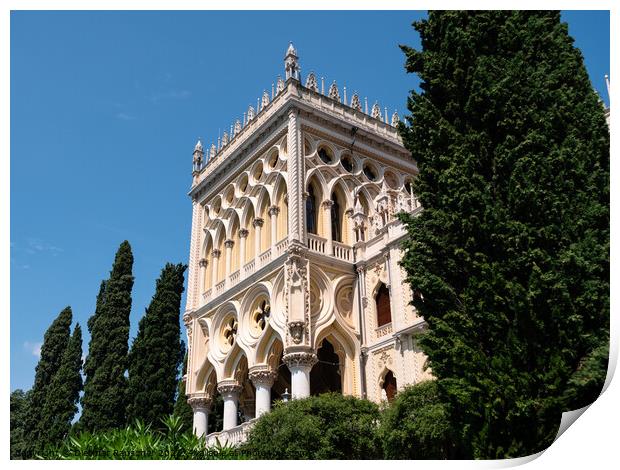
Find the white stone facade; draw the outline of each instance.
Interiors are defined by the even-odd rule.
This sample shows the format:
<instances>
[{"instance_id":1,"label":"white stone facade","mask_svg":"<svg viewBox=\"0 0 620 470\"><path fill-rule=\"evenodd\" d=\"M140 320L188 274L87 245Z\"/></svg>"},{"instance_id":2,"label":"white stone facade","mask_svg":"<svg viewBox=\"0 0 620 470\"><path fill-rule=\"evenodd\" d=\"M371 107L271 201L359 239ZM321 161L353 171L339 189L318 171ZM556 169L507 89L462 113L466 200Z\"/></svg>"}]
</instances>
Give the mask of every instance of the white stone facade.
<instances>
[{"instance_id":1,"label":"white stone facade","mask_svg":"<svg viewBox=\"0 0 620 470\"><path fill-rule=\"evenodd\" d=\"M416 213L421 209L408 184L417 172L416 164L403 146L395 127L399 115L382 116L378 106L373 106L372 116L363 111L356 92L348 104L345 90L343 103L335 81L327 93L312 72L303 87L297 53L291 44L285 55L285 80L279 79L270 96L265 91L255 110L252 106L226 139L210 146L206 163L200 141L194 151L193 183L190 194L193 204L187 304L183 319L187 327L189 356L185 390L195 412L195 433L206 434L210 405L217 392L224 397L224 428L240 439L245 435L238 418L240 410L247 421L269 411L272 401L291 393L293 398L331 390L379 401L391 397L396 389L430 378L430 371L424 369L425 359L413 336L426 325L410 304L412 294L399 263L405 230L394 214L400 211Z\"/></svg>"}]
</instances>

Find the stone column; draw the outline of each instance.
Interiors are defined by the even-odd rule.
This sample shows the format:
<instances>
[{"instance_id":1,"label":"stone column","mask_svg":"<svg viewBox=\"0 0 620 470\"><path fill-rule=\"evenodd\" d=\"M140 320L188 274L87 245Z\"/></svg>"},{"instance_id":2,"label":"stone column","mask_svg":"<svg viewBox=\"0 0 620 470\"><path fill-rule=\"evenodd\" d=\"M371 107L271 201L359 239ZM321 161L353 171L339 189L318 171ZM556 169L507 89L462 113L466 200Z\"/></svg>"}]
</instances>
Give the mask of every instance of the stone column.
<instances>
[{"instance_id":1,"label":"stone column","mask_svg":"<svg viewBox=\"0 0 620 470\"><path fill-rule=\"evenodd\" d=\"M313 352L307 351L301 351L288 353L283 356L283 361L288 367L291 373L291 391L293 399L300 398L304 398L310 396L310 372L312 368L318 361L317 355Z\"/></svg>"},{"instance_id":2,"label":"stone column","mask_svg":"<svg viewBox=\"0 0 620 470\"><path fill-rule=\"evenodd\" d=\"M208 416L211 405L211 399L206 396L193 396L188 399L188 404L192 407L193 413L193 431L196 436L201 437L206 436L208 432Z\"/></svg>"},{"instance_id":3,"label":"stone column","mask_svg":"<svg viewBox=\"0 0 620 470\"><path fill-rule=\"evenodd\" d=\"M288 192L289 196L288 211L288 236L289 242L298 241L303 245L307 244L304 236L305 228L305 223L303 199L304 187L305 189L304 178L305 173L304 169L303 146L301 136L301 124L299 116L299 110L295 109L290 109L288 116L288 129L287 133L288 147L288 159L287 163L288 173Z\"/></svg>"},{"instance_id":4,"label":"stone column","mask_svg":"<svg viewBox=\"0 0 620 470\"><path fill-rule=\"evenodd\" d=\"M202 258L199 262L200 272L200 280L201 284L200 289L201 293L205 291L207 287L205 284L206 277L206 273L208 268L208 261L206 258Z\"/></svg>"},{"instance_id":5,"label":"stone column","mask_svg":"<svg viewBox=\"0 0 620 470\"><path fill-rule=\"evenodd\" d=\"M223 424L223 430L227 430L237 426L238 404L238 400L241 387L236 380L224 380L218 384L218 392L222 395L224 403Z\"/></svg>"},{"instance_id":6,"label":"stone column","mask_svg":"<svg viewBox=\"0 0 620 470\"><path fill-rule=\"evenodd\" d=\"M229 282L229 277L231 273L232 251L234 245L234 241L231 239L227 239L224 243L226 252L225 265L225 285L228 286L230 281Z\"/></svg>"},{"instance_id":7,"label":"stone column","mask_svg":"<svg viewBox=\"0 0 620 470\"><path fill-rule=\"evenodd\" d=\"M270 411L271 403L271 388L277 376L276 372L266 365L253 366L249 371L249 377L256 389L255 416L256 418L265 413Z\"/></svg>"},{"instance_id":8,"label":"stone column","mask_svg":"<svg viewBox=\"0 0 620 470\"><path fill-rule=\"evenodd\" d=\"M255 229L255 270L258 270L259 266L261 250L261 229L265 220L261 218L255 218L252 223Z\"/></svg>"},{"instance_id":9,"label":"stone column","mask_svg":"<svg viewBox=\"0 0 620 470\"><path fill-rule=\"evenodd\" d=\"M331 217L331 209L334 201L328 199L322 202L322 207L324 211L324 215L323 219L326 224L326 232L325 238L327 239L326 246L326 255L333 255L333 239Z\"/></svg>"},{"instance_id":10,"label":"stone column","mask_svg":"<svg viewBox=\"0 0 620 470\"><path fill-rule=\"evenodd\" d=\"M275 246L277 241L277 220L278 214L280 210L278 206L273 205L269 207L268 212L270 216L271 230L271 239L272 259L275 259L275 252L272 251L275 250Z\"/></svg>"},{"instance_id":11,"label":"stone column","mask_svg":"<svg viewBox=\"0 0 620 470\"><path fill-rule=\"evenodd\" d=\"M215 291L215 286L217 283L219 258L222 252L218 249L214 249L212 252L212 265L213 263L212 270L212 287L213 291L212 294L214 297Z\"/></svg>"},{"instance_id":12,"label":"stone column","mask_svg":"<svg viewBox=\"0 0 620 470\"><path fill-rule=\"evenodd\" d=\"M244 267L245 263L246 251L246 247L247 237L249 233L248 229L243 228L239 230L239 235L240 251L239 255L240 257L239 261L240 273L240 277L242 280L245 276Z\"/></svg>"}]
</instances>

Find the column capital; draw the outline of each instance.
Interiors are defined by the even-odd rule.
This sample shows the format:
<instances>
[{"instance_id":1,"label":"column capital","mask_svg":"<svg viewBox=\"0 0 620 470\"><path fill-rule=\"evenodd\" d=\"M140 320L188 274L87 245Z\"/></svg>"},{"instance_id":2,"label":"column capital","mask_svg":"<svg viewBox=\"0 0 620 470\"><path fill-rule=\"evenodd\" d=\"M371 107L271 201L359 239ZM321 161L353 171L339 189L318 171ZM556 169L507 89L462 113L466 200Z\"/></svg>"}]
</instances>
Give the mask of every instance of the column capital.
<instances>
[{"instance_id":1,"label":"column capital","mask_svg":"<svg viewBox=\"0 0 620 470\"><path fill-rule=\"evenodd\" d=\"M247 229L243 228L242 227L239 231L239 237L241 238L245 238L249 235L249 231Z\"/></svg>"},{"instance_id":2,"label":"column capital","mask_svg":"<svg viewBox=\"0 0 620 470\"><path fill-rule=\"evenodd\" d=\"M217 249L214 249L212 252L212 256L215 258L219 258L221 254L221 250Z\"/></svg>"},{"instance_id":3,"label":"column capital","mask_svg":"<svg viewBox=\"0 0 620 470\"><path fill-rule=\"evenodd\" d=\"M224 241L224 246L227 248L231 248L233 247L235 242L231 239L228 239Z\"/></svg>"},{"instance_id":4,"label":"column capital","mask_svg":"<svg viewBox=\"0 0 620 470\"><path fill-rule=\"evenodd\" d=\"M270 388L274 382L277 377L277 373L268 365L258 365L250 368L248 376L252 382L255 386L262 385Z\"/></svg>"},{"instance_id":5,"label":"column capital","mask_svg":"<svg viewBox=\"0 0 620 470\"><path fill-rule=\"evenodd\" d=\"M254 218L252 224L255 228L258 227L262 227L264 223L264 219L260 218Z\"/></svg>"},{"instance_id":6,"label":"column capital","mask_svg":"<svg viewBox=\"0 0 620 470\"><path fill-rule=\"evenodd\" d=\"M273 205L269 207L268 212L270 216L276 215L280 212L280 208L278 206L274 205Z\"/></svg>"},{"instance_id":7,"label":"column capital","mask_svg":"<svg viewBox=\"0 0 620 470\"><path fill-rule=\"evenodd\" d=\"M231 395L238 394L241 390L241 386L236 380L232 379L228 379L222 381L218 383L217 388L218 392L223 395Z\"/></svg>"},{"instance_id":8,"label":"column capital","mask_svg":"<svg viewBox=\"0 0 620 470\"><path fill-rule=\"evenodd\" d=\"M333 206L333 201L329 199L325 200L321 203L323 209L328 210Z\"/></svg>"},{"instance_id":9,"label":"column capital","mask_svg":"<svg viewBox=\"0 0 620 470\"><path fill-rule=\"evenodd\" d=\"M318 361L318 357L314 352L308 351L296 351L294 352L289 352L284 355L282 359L283 361L289 368L294 367L303 367L312 368Z\"/></svg>"},{"instance_id":10,"label":"column capital","mask_svg":"<svg viewBox=\"0 0 620 470\"><path fill-rule=\"evenodd\" d=\"M192 407L193 411L202 410L208 411L210 408L212 403L212 399L210 395L206 394L196 394L188 396L187 403Z\"/></svg>"},{"instance_id":11,"label":"column capital","mask_svg":"<svg viewBox=\"0 0 620 470\"><path fill-rule=\"evenodd\" d=\"M200 267L204 267L208 266L208 260L205 258L203 258L199 260L199 265Z\"/></svg>"}]
</instances>

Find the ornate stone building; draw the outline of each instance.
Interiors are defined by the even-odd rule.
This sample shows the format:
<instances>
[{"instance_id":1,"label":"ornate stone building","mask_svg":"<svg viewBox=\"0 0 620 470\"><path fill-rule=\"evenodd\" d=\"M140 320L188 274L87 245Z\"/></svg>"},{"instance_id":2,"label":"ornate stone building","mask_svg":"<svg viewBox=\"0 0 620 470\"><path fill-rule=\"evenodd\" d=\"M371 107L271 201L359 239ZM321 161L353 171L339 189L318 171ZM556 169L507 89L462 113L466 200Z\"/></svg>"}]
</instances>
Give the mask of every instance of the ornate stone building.
<instances>
[{"instance_id":1,"label":"ornate stone building","mask_svg":"<svg viewBox=\"0 0 620 470\"><path fill-rule=\"evenodd\" d=\"M187 328L189 349L186 392L194 411L194 431L200 435L207 433L209 410L217 393L224 399L224 431L229 442L241 440L250 420L269 410L273 401L292 394L293 399L332 390L377 401L391 399L399 388L430 378L430 372L423 369L425 358L417 346L413 335L424 327L424 321L409 304L412 294L399 263L402 254L400 246L406 231L394 215L400 211L416 212L421 209L409 186L418 169L396 132L397 113L390 118L376 103L370 110L355 92L348 100L345 86L342 97L335 81L325 94L325 82L311 72L302 84L298 55L291 43L285 55L285 74L244 115L207 150L199 140L193 152L193 183L189 194L193 204L187 306L183 319Z\"/></svg>"}]
</instances>

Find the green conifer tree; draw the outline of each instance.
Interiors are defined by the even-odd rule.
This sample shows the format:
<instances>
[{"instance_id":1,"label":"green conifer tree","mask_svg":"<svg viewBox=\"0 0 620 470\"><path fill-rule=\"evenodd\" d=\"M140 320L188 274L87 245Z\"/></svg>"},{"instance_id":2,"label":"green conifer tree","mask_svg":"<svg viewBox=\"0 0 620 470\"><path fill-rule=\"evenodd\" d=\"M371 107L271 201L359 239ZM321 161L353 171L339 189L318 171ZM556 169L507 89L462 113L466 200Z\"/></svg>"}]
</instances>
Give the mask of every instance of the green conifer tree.
<instances>
[{"instance_id":1,"label":"green conifer tree","mask_svg":"<svg viewBox=\"0 0 620 470\"><path fill-rule=\"evenodd\" d=\"M133 258L130 244L124 240L117 251L109 279L102 286L99 293L96 312L88 324L91 335L85 367L86 376L82 401L82 414L80 420L80 429L91 431L110 429L125 425L127 381L126 375L129 332L129 316L132 302L131 295L134 279L132 274Z\"/></svg>"},{"instance_id":2,"label":"green conifer tree","mask_svg":"<svg viewBox=\"0 0 620 470\"><path fill-rule=\"evenodd\" d=\"M555 436L562 412L595 400L605 377L609 321L609 135L602 107L590 83L580 51L576 49L558 12L510 11L430 12L427 19L413 24L421 37L422 51L402 46L407 58L406 69L421 76L421 93L412 92L407 105L411 114L400 128L405 145L417 162L420 172L413 188L425 210L418 217L402 216L410 235L402 262L414 293L414 305L427 321L430 329L421 341L443 398L449 405L454 428L461 432L460 452L463 457L490 458L514 457L534 453L548 446ZM583 377L582 364L595 375Z\"/></svg>"},{"instance_id":3,"label":"green conifer tree","mask_svg":"<svg viewBox=\"0 0 620 470\"><path fill-rule=\"evenodd\" d=\"M73 334L63 355L62 362L49 387L48 395L43 409L42 424L45 443L58 443L66 436L71 428L72 421L78 409L77 405L83 384L81 375L82 363L82 336L80 324L76 324Z\"/></svg>"},{"instance_id":4,"label":"green conifer tree","mask_svg":"<svg viewBox=\"0 0 620 470\"><path fill-rule=\"evenodd\" d=\"M184 378L187 373L187 366L188 356L187 352L184 352L184 357L181 377L179 379L178 383L176 400L174 405L173 414L182 420L184 430L192 430L193 426L193 410L187 401L187 397L185 392L186 388ZM185 351L185 347L183 342L181 342L182 347L182 351Z\"/></svg>"},{"instance_id":5,"label":"green conifer tree","mask_svg":"<svg viewBox=\"0 0 620 470\"><path fill-rule=\"evenodd\" d=\"M49 388L54 376L60 368L63 355L70 339L70 328L72 320L72 312L70 307L66 307L51 324L44 335L39 361L36 367L34 383L32 388L28 394L28 400L27 411L24 424L25 446L25 456L30 458L36 449L42 448L45 444L42 439L44 435L43 408L49 392Z\"/></svg>"},{"instance_id":6,"label":"green conifer tree","mask_svg":"<svg viewBox=\"0 0 620 470\"><path fill-rule=\"evenodd\" d=\"M133 343L129 357L129 375L127 416L130 423L137 419L159 427L161 418L172 414L174 405L179 367L183 357L181 348L180 331L180 310L181 296L184 290L184 273L187 266L183 264L175 264L167 263L156 283L156 289L150 304L140 322L137 335Z\"/></svg>"},{"instance_id":7,"label":"green conifer tree","mask_svg":"<svg viewBox=\"0 0 620 470\"><path fill-rule=\"evenodd\" d=\"M24 426L28 411L28 393L20 389L15 389L10 396L10 459L19 459L24 458L24 454L26 447L26 443L25 430Z\"/></svg>"}]
</instances>

